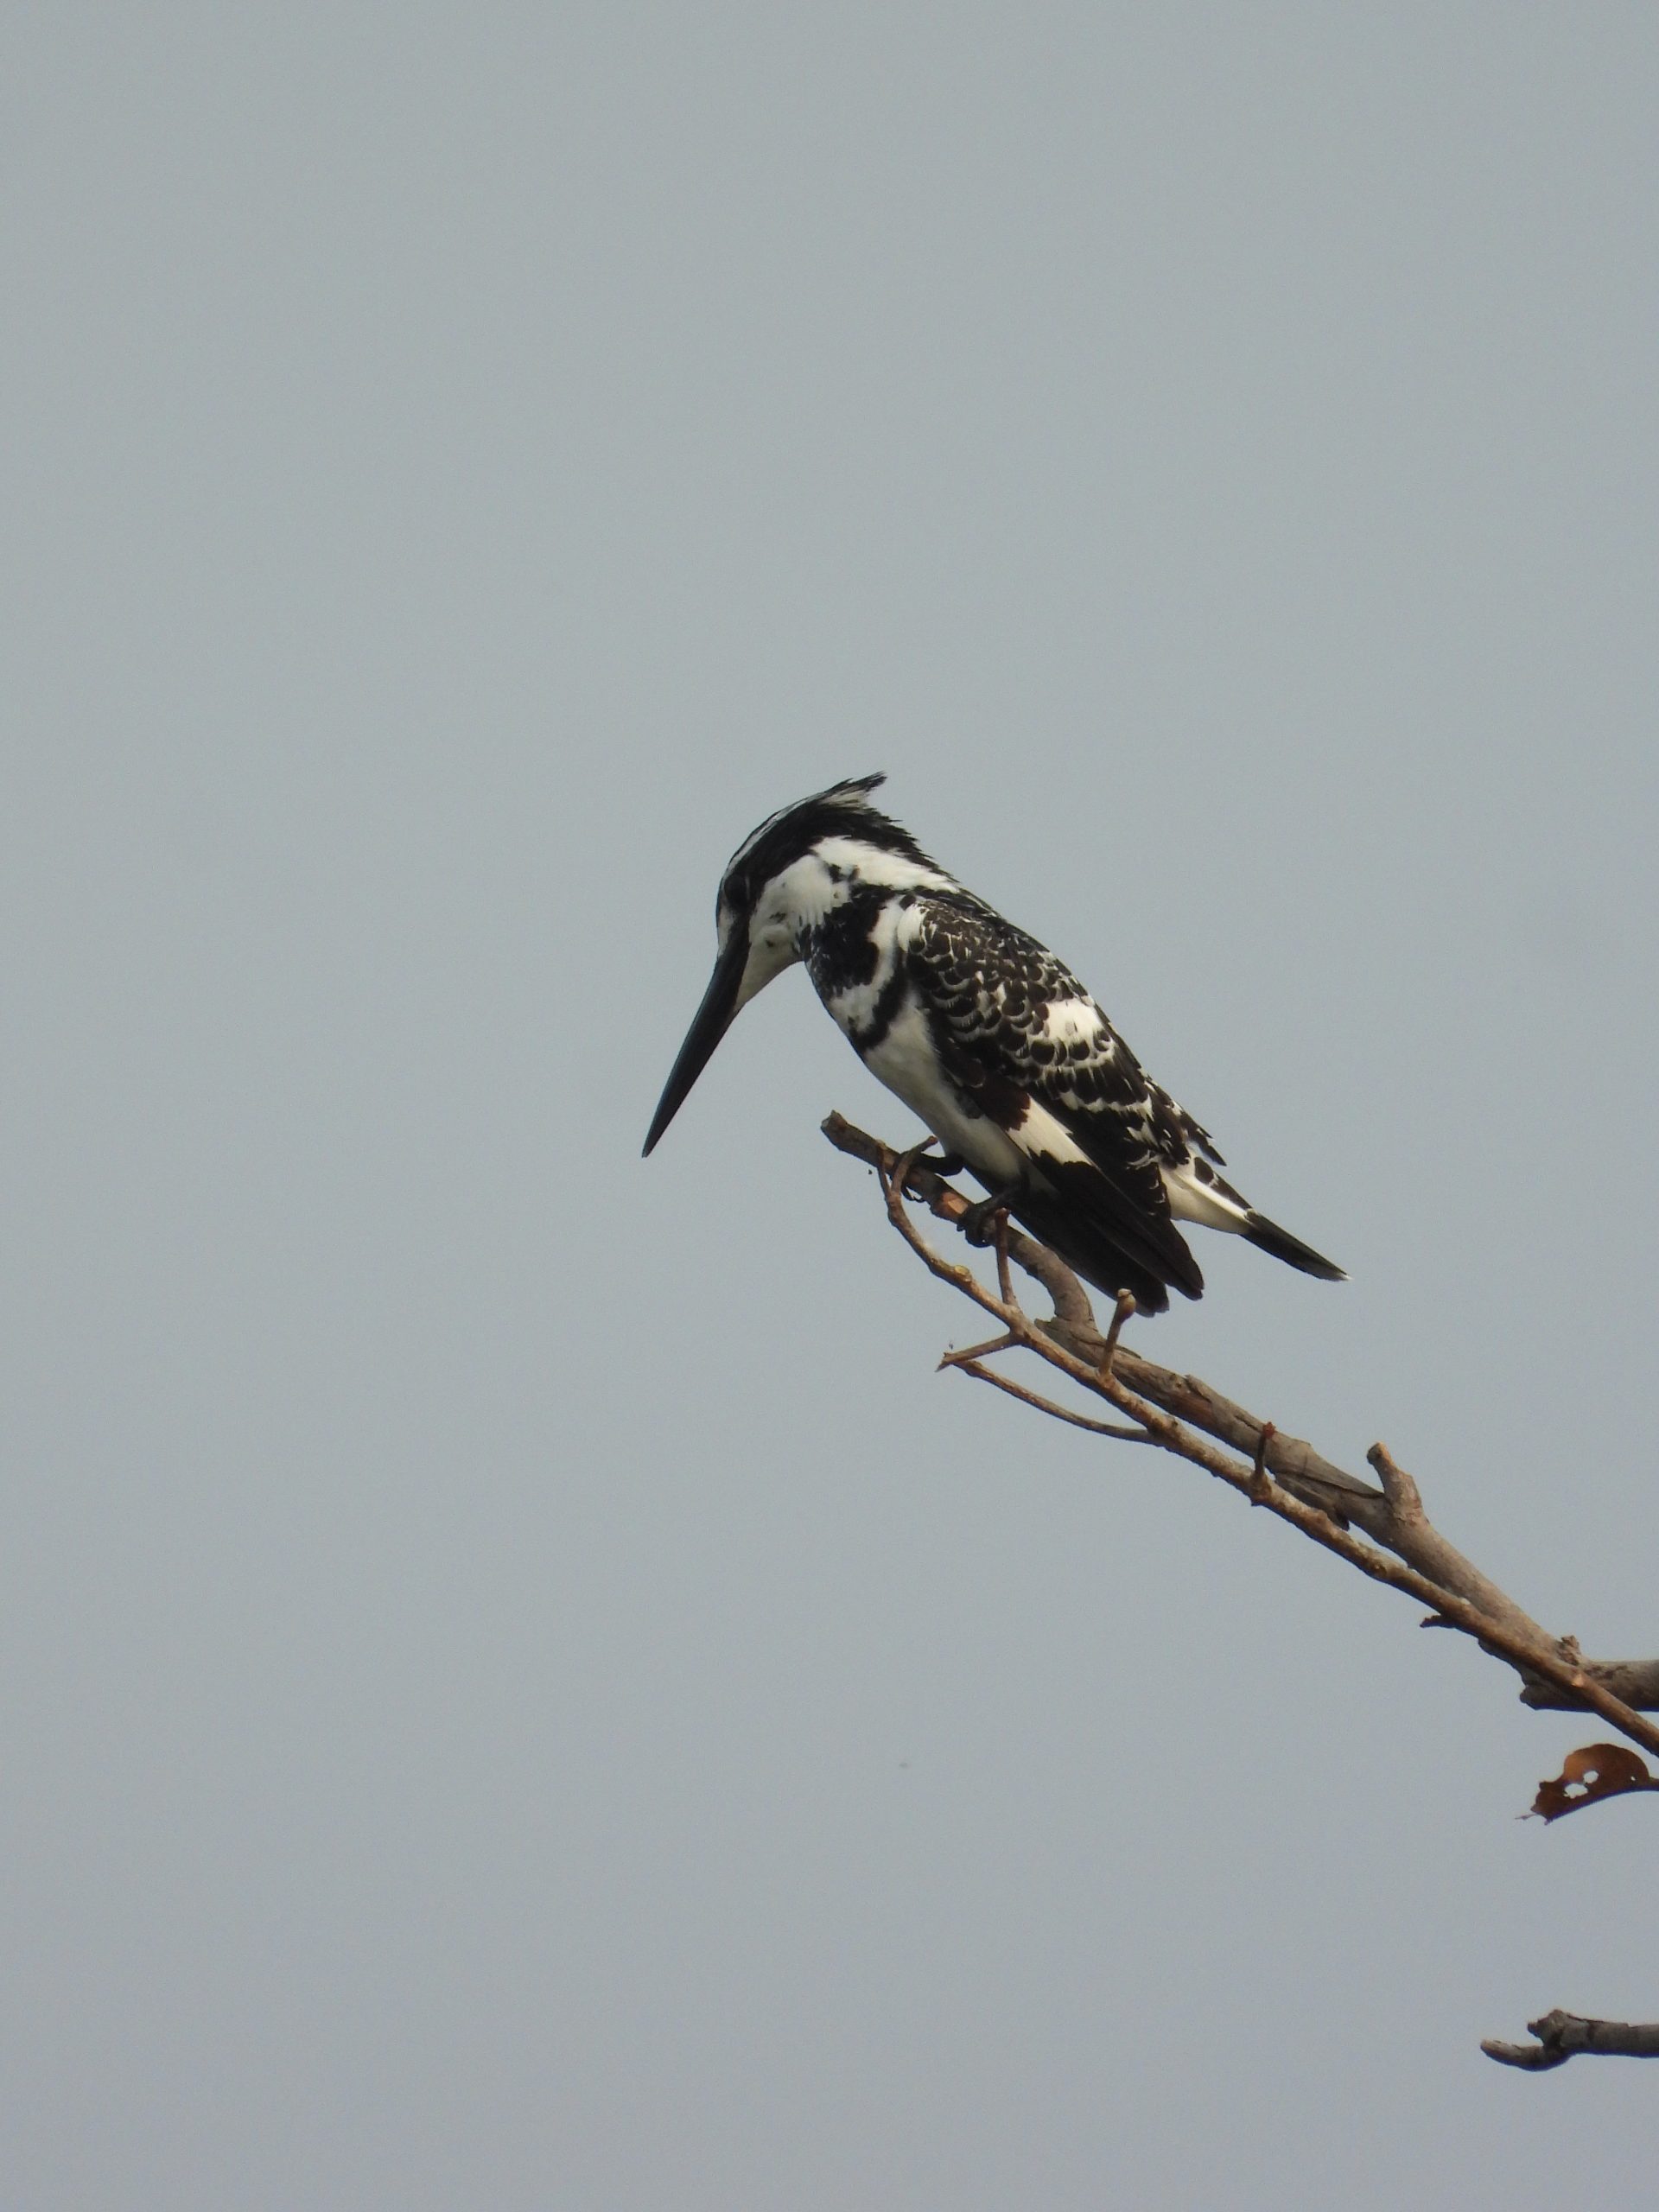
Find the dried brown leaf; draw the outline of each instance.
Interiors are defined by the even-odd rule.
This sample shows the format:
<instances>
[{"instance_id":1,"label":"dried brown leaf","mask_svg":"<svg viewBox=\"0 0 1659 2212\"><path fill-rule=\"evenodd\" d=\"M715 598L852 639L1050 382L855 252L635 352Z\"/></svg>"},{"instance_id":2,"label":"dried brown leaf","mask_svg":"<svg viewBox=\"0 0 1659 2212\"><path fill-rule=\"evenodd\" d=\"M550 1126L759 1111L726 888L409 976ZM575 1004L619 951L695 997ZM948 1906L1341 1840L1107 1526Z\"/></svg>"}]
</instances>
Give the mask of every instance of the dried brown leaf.
<instances>
[{"instance_id":1,"label":"dried brown leaf","mask_svg":"<svg viewBox=\"0 0 1659 2212\"><path fill-rule=\"evenodd\" d=\"M1626 1746L1607 1742L1576 1749L1567 1756L1560 1777L1540 1783L1531 1811L1548 1822L1584 1806L1616 1795L1643 1789L1659 1789L1659 1783L1638 1755Z\"/></svg>"}]
</instances>

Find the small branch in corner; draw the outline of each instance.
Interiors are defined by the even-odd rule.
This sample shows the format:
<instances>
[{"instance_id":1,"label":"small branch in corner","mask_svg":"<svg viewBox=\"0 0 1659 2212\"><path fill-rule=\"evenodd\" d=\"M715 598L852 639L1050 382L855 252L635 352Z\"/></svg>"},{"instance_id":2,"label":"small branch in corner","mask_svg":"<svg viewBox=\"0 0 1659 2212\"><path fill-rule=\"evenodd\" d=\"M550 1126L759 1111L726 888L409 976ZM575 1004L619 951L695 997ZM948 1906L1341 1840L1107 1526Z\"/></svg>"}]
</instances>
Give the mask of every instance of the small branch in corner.
<instances>
[{"instance_id":1,"label":"small branch in corner","mask_svg":"<svg viewBox=\"0 0 1659 2212\"><path fill-rule=\"evenodd\" d=\"M1642 2058L1659 2058L1659 2023L1633 2024L1582 2017L1558 2009L1528 2023L1529 2032L1538 2040L1530 2044L1516 2044L1493 2038L1484 2039L1480 2048L1488 2056L1503 2064L1529 2071L1551 2070L1576 2055L1620 2056Z\"/></svg>"}]
</instances>

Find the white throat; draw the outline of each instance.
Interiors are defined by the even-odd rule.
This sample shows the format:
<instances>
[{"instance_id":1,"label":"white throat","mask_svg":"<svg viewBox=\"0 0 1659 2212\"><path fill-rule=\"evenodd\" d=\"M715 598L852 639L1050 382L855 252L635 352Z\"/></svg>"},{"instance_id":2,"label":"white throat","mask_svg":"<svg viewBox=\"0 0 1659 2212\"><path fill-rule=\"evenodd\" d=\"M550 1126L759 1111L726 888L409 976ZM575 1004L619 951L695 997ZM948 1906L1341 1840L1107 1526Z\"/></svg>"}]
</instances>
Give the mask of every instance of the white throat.
<instances>
[{"instance_id":1,"label":"white throat","mask_svg":"<svg viewBox=\"0 0 1659 2212\"><path fill-rule=\"evenodd\" d=\"M849 835L824 838L766 884L749 922L749 953L738 996L740 1008L802 956L806 938L861 887L893 891L954 887L954 880L939 869Z\"/></svg>"}]
</instances>

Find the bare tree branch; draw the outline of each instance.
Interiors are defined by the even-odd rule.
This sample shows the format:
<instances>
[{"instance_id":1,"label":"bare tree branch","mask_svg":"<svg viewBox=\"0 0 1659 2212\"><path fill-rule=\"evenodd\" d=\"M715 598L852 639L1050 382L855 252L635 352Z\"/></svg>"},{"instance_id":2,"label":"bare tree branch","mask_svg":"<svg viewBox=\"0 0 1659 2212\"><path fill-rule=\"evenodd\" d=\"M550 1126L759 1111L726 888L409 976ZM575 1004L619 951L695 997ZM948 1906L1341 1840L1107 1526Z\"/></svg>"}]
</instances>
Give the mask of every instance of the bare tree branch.
<instances>
[{"instance_id":1,"label":"bare tree branch","mask_svg":"<svg viewBox=\"0 0 1659 2212\"><path fill-rule=\"evenodd\" d=\"M876 1168L893 1226L931 1271L1001 1323L1007 1343L1029 1350L1129 1419L1137 1434L1227 1483L1373 1580L1385 1583L1427 1606L1433 1621L1469 1636L1520 1674L1524 1700L1536 1707L1594 1711L1629 1739L1659 1756L1659 1728L1643 1719L1640 1707L1659 1710L1659 1661L1585 1662L1573 1638L1554 1637L1445 1539L1427 1516L1416 1484L1379 1444L1368 1455L1380 1482L1375 1487L1331 1463L1311 1446L1235 1404L1199 1378L1160 1367L1114 1339L1110 1358L1084 1287L1055 1254L1005 1223L998 1223L999 1275L1002 1255L1044 1287L1054 1304L1052 1318L1034 1320L1013 1297L989 1291L970 1268L942 1257L919 1236L905 1202L912 1194L941 1219L960 1228L971 1211L967 1201L919 1158L925 1146L903 1155L833 1114L823 1129L831 1144ZM963 1354L963 1371L1008 1390L1009 1382ZM1075 1421L1077 1417L1044 1400L1039 1408Z\"/></svg>"},{"instance_id":2,"label":"bare tree branch","mask_svg":"<svg viewBox=\"0 0 1659 2212\"><path fill-rule=\"evenodd\" d=\"M994 1217L997 1288L993 1294L970 1268L945 1258L923 1237L908 1209L912 1196L957 1229L976 1229L982 1215L922 1159L926 1145L901 1155L833 1113L823 1126L831 1144L876 1169L892 1224L930 1271L1002 1324L998 1337L947 1355L940 1361L1058 1420L1109 1439L1152 1444L1204 1470L1364 1573L1427 1606L1427 1623L1463 1632L1518 1672L1523 1700L1534 1706L1595 1711L1629 1740L1659 1754L1659 1732L1640 1708L1659 1709L1659 1661L1585 1662L1574 1638L1553 1637L1442 1536L1428 1518L1417 1482L1379 1442L1366 1454L1376 1487L1327 1461L1309 1445L1229 1401L1199 1378L1161 1368L1122 1344L1119 1334L1135 1302L1124 1294L1103 1338L1082 1283L1055 1254L1013 1227L1003 1212ZM1549 2070L1577 2053L1659 2056L1659 2026L1593 2020L1556 2010L1529 2024L1536 2042L1528 2046L1487 2039L1480 2047L1496 2061L1528 2070ZM1659 1787L1632 1753L1604 1743L1570 1755L1560 1779L1541 1785L1535 1808L1548 1818L1626 1789ZM1039 1394L985 1363L1001 1353L1027 1350L1127 1419L1103 1422ZM1053 1302L1052 1317L1033 1319L1014 1294L1011 1264L1037 1281Z\"/></svg>"},{"instance_id":3,"label":"bare tree branch","mask_svg":"<svg viewBox=\"0 0 1659 2212\"><path fill-rule=\"evenodd\" d=\"M1573 2055L1610 2055L1648 2058L1659 2057L1659 2024L1633 2024L1586 2018L1558 2009L1529 2023L1529 2032L1539 2040L1531 2044L1516 2044L1495 2039L1484 2039L1480 2047L1487 2056L1504 2064L1528 2070L1548 2070L1564 2064Z\"/></svg>"},{"instance_id":4,"label":"bare tree branch","mask_svg":"<svg viewBox=\"0 0 1659 2212\"><path fill-rule=\"evenodd\" d=\"M941 1360L940 1366L957 1366L976 1379L989 1383L1024 1403L1071 1425L1101 1435L1128 1442L1151 1441L1144 1429L1135 1427L1102 1422L1046 1399L1010 1379L984 1366L980 1361L958 1355Z\"/></svg>"},{"instance_id":5,"label":"bare tree branch","mask_svg":"<svg viewBox=\"0 0 1659 2212\"><path fill-rule=\"evenodd\" d=\"M1659 1710L1659 1660L1635 1661L1581 1660L1585 1670L1627 1705L1634 1708L1652 1711ZM1524 1703L1539 1709L1576 1709L1576 1700L1560 1693L1554 1685L1531 1679L1525 1683L1520 1694Z\"/></svg>"}]
</instances>

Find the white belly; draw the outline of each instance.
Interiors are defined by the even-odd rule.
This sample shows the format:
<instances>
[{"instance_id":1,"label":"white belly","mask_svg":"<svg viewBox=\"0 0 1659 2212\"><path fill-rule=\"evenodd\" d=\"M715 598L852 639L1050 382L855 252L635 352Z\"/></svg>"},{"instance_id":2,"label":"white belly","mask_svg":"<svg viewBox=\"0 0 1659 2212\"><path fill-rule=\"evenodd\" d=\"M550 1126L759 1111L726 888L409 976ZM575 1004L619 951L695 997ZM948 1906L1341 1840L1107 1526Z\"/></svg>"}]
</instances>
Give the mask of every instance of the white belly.
<instances>
[{"instance_id":1,"label":"white belly","mask_svg":"<svg viewBox=\"0 0 1659 2212\"><path fill-rule=\"evenodd\" d=\"M923 1012L912 999L903 1006L882 1040L864 1056L872 1072L921 1118L946 1149L959 1154L983 1182L995 1190L1024 1180L1029 1162L1005 1133L985 1115L966 1113L941 1073Z\"/></svg>"}]
</instances>

